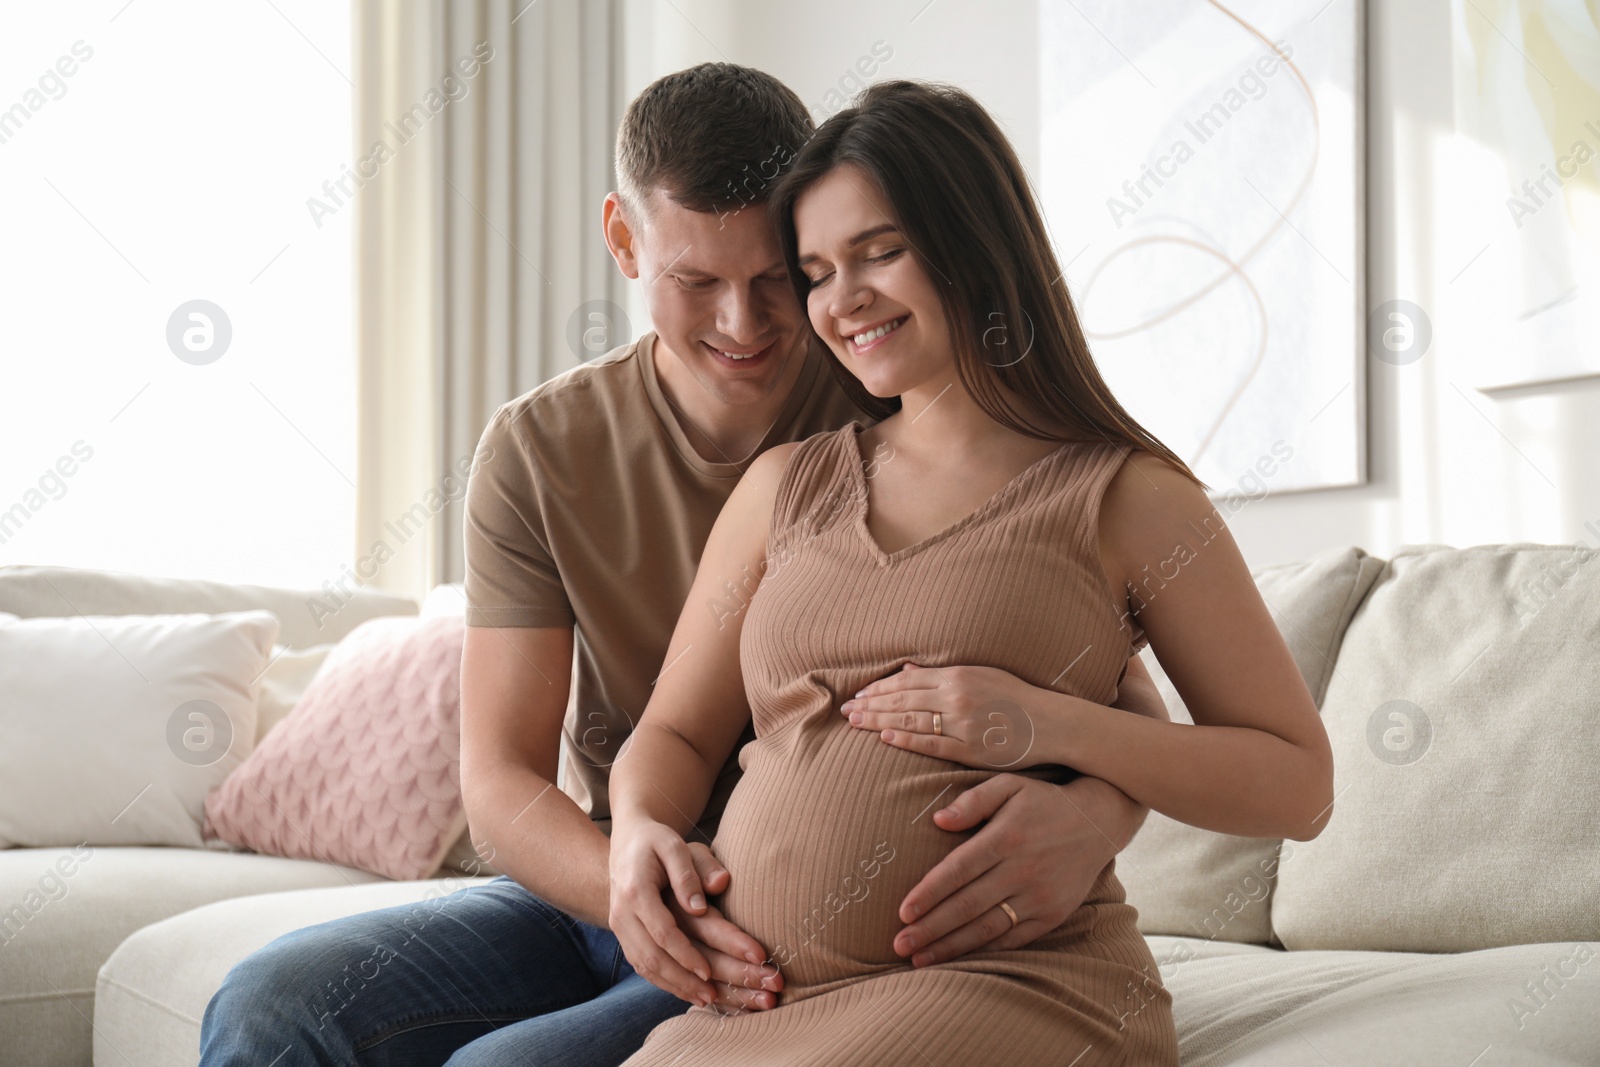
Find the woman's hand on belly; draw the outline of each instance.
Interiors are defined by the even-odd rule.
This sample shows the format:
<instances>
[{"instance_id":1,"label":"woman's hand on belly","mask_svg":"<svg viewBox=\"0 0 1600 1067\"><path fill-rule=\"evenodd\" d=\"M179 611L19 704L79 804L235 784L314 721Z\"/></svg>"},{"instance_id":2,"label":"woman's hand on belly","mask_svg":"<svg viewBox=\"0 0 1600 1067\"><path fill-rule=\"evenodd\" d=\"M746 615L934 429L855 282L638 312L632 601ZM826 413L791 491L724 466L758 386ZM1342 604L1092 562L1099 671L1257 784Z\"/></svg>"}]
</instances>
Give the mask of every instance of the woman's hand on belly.
<instances>
[{"instance_id":1,"label":"woman's hand on belly","mask_svg":"<svg viewBox=\"0 0 1600 1067\"><path fill-rule=\"evenodd\" d=\"M1030 709L1059 694L1035 687L1005 670L978 666L926 668L908 662L898 671L867 685L839 709L856 729L877 732L885 744L979 769L1010 770L1057 762Z\"/></svg>"},{"instance_id":2,"label":"woman's hand on belly","mask_svg":"<svg viewBox=\"0 0 1600 1067\"><path fill-rule=\"evenodd\" d=\"M719 1002L731 1010L771 1008L782 982L774 967L761 967L764 954L760 946L706 903L706 893L725 891L730 875L703 845L688 845L669 827L651 820L615 826L610 845L610 925L634 970L659 987L684 1000L704 1006Z\"/></svg>"}]
</instances>

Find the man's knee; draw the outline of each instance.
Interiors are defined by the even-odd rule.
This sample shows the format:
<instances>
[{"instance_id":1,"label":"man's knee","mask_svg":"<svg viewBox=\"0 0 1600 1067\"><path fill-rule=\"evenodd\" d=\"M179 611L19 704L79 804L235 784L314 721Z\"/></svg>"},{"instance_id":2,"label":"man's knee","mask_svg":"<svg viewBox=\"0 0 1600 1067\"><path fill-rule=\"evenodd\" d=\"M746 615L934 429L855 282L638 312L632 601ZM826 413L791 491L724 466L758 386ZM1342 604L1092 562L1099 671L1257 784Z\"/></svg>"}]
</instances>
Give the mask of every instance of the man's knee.
<instances>
[{"instance_id":1,"label":"man's knee","mask_svg":"<svg viewBox=\"0 0 1600 1067\"><path fill-rule=\"evenodd\" d=\"M205 1011L205 1027L237 1028L266 1027L277 1033L324 1031L336 1025L341 1012L353 1001L361 983L351 980L343 972L350 969L340 952L320 954L291 934L275 941L246 957L231 968Z\"/></svg>"}]
</instances>

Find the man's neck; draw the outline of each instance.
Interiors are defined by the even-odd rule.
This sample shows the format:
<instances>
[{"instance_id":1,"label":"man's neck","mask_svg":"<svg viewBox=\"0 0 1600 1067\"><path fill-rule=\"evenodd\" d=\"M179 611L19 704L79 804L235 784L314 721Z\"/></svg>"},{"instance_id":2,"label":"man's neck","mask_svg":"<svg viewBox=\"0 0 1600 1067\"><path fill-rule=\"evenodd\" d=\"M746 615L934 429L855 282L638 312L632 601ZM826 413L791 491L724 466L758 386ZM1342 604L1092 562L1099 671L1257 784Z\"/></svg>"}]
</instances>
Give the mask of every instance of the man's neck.
<instances>
[{"instance_id":1,"label":"man's neck","mask_svg":"<svg viewBox=\"0 0 1600 1067\"><path fill-rule=\"evenodd\" d=\"M737 464L750 459L784 411L806 367L808 352L803 348L791 357L776 388L758 401L747 404L730 404L711 394L700 383L666 347L658 337L651 350L657 382L685 435L702 459L708 462Z\"/></svg>"}]
</instances>

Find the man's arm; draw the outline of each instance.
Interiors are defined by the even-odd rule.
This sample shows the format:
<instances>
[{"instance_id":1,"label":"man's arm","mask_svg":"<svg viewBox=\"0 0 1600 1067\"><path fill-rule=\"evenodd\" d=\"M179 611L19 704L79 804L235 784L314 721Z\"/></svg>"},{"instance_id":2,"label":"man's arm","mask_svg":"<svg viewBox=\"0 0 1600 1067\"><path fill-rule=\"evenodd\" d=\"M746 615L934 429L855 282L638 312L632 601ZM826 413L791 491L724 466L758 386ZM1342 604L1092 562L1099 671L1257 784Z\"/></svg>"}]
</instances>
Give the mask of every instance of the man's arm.
<instances>
[{"instance_id":1,"label":"man's arm","mask_svg":"<svg viewBox=\"0 0 1600 1067\"><path fill-rule=\"evenodd\" d=\"M468 625L462 663L462 788L472 838L483 857L543 900L580 919L605 926L609 893L609 841L577 804L555 787L571 674L574 616L563 577L545 542L537 459L526 454L526 439L515 430L513 407L504 404L486 426L468 486L464 527L468 621L518 619L513 625ZM700 914L679 916L678 923L708 962L726 1007L770 1006L772 982L744 959L765 956L761 946L710 907ZM729 875L704 844L690 847L698 874L713 893L723 891Z\"/></svg>"},{"instance_id":2,"label":"man's arm","mask_svg":"<svg viewBox=\"0 0 1600 1067\"><path fill-rule=\"evenodd\" d=\"M573 800L555 786L573 651L573 630L569 627L538 628L467 626L462 665L462 785L472 841L490 862L540 898L572 916L601 927L608 926L609 878L609 840ZM747 960L766 956L760 945L711 908L698 915L678 914L677 919L694 948L709 961L718 1001L730 1009L771 1007L781 982ZM728 873L703 845L691 847L698 875L714 893L725 889Z\"/></svg>"},{"instance_id":3,"label":"man's arm","mask_svg":"<svg viewBox=\"0 0 1600 1067\"><path fill-rule=\"evenodd\" d=\"M540 628L471 626L466 628L462 667L462 788L471 837L480 851L492 851L492 864L547 902L584 921L603 926L606 918L608 848L606 837L576 803L554 786L573 655L573 630L569 627Z\"/></svg>"},{"instance_id":4,"label":"man's arm","mask_svg":"<svg viewBox=\"0 0 1600 1067\"><path fill-rule=\"evenodd\" d=\"M936 825L951 831L979 830L935 867L906 896L899 915L908 925L896 936L895 950L918 966L947 961L980 948L1005 949L1024 946L1062 922L1081 905L1102 869L1133 839L1149 812L1116 787L1098 778L1082 777L1060 786L1014 775L1001 775L968 790L934 815ZM1133 656L1113 707L1168 722L1170 714L1140 656ZM1019 915L1015 928L998 904L1003 900Z\"/></svg>"},{"instance_id":5,"label":"man's arm","mask_svg":"<svg viewBox=\"0 0 1600 1067\"><path fill-rule=\"evenodd\" d=\"M1117 697L1110 706L1163 721L1171 721L1170 713L1141 655L1135 654L1128 662L1127 671L1118 689Z\"/></svg>"},{"instance_id":6,"label":"man's arm","mask_svg":"<svg viewBox=\"0 0 1600 1067\"><path fill-rule=\"evenodd\" d=\"M1149 809L1103 779L1085 776L1068 784L1088 783L1088 788L1076 790L1092 808L1097 808L1103 820L1097 824L1115 847L1107 862L1127 847L1147 819ZM1136 653L1128 662L1127 669L1111 707L1141 715L1163 722L1171 722L1170 712L1141 656Z\"/></svg>"}]
</instances>

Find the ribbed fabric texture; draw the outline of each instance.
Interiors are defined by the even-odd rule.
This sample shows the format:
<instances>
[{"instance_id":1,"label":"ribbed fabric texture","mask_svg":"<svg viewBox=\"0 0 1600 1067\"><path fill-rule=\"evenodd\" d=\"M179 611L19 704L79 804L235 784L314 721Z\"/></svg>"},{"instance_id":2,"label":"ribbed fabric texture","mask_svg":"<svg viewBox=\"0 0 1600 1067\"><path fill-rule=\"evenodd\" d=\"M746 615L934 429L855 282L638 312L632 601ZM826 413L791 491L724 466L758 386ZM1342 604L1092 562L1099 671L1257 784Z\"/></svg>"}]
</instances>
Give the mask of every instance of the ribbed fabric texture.
<instances>
[{"instance_id":1,"label":"ribbed fabric texture","mask_svg":"<svg viewBox=\"0 0 1600 1067\"><path fill-rule=\"evenodd\" d=\"M714 846L733 876L722 911L765 946L786 978L778 1009L727 1016L698 1008L659 1027L629 1064L766 1065L1177 1064L1177 1043L1169 998L1111 862L1102 870L1085 903L1065 923L1022 950L977 952L935 967L914 969L891 949L903 896L939 861L970 836L937 829L931 814L967 788L1006 770L1064 782L1075 774L1060 767L1018 770L1032 740L1032 722L1022 708L994 708L993 769L976 769L886 746L874 733L853 729L837 709L861 687L911 661L923 666L992 666L1037 685L1105 704L1114 701L1122 670L1144 635L1114 604L1098 551L1098 507L1105 488L1130 451L1126 445L1067 443L1027 468L970 516L914 545L886 555L866 524L869 479L858 440L860 425L808 438L793 454L780 483L769 535L767 566L742 628L741 660L756 736L740 756L745 772L730 799Z\"/></svg>"}]
</instances>

